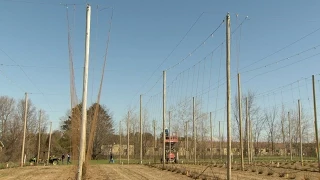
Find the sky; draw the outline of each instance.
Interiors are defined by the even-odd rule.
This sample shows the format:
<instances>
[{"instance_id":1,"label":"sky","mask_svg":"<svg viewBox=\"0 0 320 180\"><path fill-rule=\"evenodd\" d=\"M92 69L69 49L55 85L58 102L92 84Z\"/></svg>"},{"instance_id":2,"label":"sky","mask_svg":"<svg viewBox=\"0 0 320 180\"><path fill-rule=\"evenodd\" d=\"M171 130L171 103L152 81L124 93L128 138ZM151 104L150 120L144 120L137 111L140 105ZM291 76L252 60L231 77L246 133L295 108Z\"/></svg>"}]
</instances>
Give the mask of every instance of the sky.
<instances>
[{"instance_id":1,"label":"sky","mask_svg":"<svg viewBox=\"0 0 320 180\"><path fill-rule=\"evenodd\" d=\"M278 1L274 0L266 1L245 0L241 1L214 1L206 0L198 1L184 0L168 1L126 0L110 1L100 0L82 1L48 0L44 1L30 0L0 0L0 32L1 36L0 47L0 93L20 100L24 97L24 93L28 91L29 97L37 108L45 110L53 124L53 129L59 129L60 120L70 108L70 81L68 39L68 23L70 28L72 53L74 62L76 90L78 99L82 98L86 12L86 3L90 4L92 9L88 93L88 107L96 101L110 25L112 22L107 59L107 63L100 102L112 112L115 129L124 118L129 108L139 109L139 98L142 93L143 106L148 112L150 120L155 118L160 130L162 107L162 73L166 69L167 89L167 110L173 110L181 99L187 98L191 101L193 97L202 102L202 112L214 112L215 124L225 120L226 82L226 42L226 25L224 21L229 11L231 22L231 93L233 97L237 91L236 75L240 72L242 92L254 91L257 96L257 103L266 109L283 104L288 108L296 108L296 101L301 98L302 107L312 112L312 91L311 76L315 75L319 79L320 56L319 46L320 30L319 1L315 0L306 1L288 0ZM68 12L69 24L66 18Z\"/></svg>"}]
</instances>

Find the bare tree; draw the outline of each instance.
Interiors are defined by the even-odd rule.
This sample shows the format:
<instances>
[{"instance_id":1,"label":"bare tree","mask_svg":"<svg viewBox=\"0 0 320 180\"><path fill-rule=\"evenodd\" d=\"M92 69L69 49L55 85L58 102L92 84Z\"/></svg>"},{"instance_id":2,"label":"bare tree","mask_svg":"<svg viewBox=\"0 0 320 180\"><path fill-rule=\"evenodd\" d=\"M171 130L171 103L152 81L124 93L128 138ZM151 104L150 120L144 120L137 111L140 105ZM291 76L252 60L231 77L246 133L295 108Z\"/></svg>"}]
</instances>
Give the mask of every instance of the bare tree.
<instances>
[{"instance_id":1,"label":"bare tree","mask_svg":"<svg viewBox=\"0 0 320 180\"><path fill-rule=\"evenodd\" d=\"M265 110L265 118L268 128L268 139L271 143L271 152L273 156L275 148L274 146L275 144L275 139L277 130L276 121L277 113L277 107L275 106L273 106L271 110Z\"/></svg>"}]
</instances>

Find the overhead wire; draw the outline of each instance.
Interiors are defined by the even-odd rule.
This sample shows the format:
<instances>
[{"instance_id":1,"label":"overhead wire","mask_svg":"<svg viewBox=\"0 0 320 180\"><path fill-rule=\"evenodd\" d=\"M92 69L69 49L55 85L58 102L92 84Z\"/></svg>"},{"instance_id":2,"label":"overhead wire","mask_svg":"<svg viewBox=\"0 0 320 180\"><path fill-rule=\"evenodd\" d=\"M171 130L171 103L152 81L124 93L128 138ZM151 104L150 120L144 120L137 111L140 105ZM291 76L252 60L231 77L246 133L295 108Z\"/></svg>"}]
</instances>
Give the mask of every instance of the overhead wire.
<instances>
[{"instance_id":1,"label":"overhead wire","mask_svg":"<svg viewBox=\"0 0 320 180\"><path fill-rule=\"evenodd\" d=\"M282 51L295 44L304 39L320 30L320 28L317 28L317 29L307 34L291 43L287 45L272 53L252 63L240 69L241 70L245 69L251 66L268 58Z\"/></svg>"},{"instance_id":2,"label":"overhead wire","mask_svg":"<svg viewBox=\"0 0 320 180\"><path fill-rule=\"evenodd\" d=\"M197 23L202 16L203 14L202 12L200 15L188 30L182 38L173 49L166 57L158 66L152 73L151 75L143 85L135 94L134 96L136 96L144 87L150 80L158 69L162 66L164 62L165 62L170 58L173 53L178 47L187 36L192 29Z\"/></svg>"},{"instance_id":3,"label":"overhead wire","mask_svg":"<svg viewBox=\"0 0 320 180\"><path fill-rule=\"evenodd\" d=\"M18 66L25 76L29 81L38 91L39 92L40 92L46 101L46 103L51 111L52 111L52 109L50 105L49 105L46 97L43 92L39 89L31 79L20 65L12 58L4 51L0 48L0 51L5 54L8 58Z\"/></svg>"}]
</instances>

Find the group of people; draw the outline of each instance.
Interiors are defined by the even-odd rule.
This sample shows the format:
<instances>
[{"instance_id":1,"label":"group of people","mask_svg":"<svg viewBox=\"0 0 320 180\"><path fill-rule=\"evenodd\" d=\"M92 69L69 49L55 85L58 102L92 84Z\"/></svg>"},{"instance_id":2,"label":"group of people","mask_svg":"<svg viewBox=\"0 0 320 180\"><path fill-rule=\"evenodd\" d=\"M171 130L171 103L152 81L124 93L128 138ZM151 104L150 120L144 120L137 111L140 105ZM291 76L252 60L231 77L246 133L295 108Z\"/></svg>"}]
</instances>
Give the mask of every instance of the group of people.
<instances>
[{"instance_id":1,"label":"group of people","mask_svg":"<svg viewBox=\"0 0 320 180\"><path fill-rule=\"evenodd\" d=\"M70 154L68 152L67 154L67 164L71 164L70 158ZM65 158L65 154L62 154L61 159L63 165L63 163Z\"/></svg>"}]
</instances>

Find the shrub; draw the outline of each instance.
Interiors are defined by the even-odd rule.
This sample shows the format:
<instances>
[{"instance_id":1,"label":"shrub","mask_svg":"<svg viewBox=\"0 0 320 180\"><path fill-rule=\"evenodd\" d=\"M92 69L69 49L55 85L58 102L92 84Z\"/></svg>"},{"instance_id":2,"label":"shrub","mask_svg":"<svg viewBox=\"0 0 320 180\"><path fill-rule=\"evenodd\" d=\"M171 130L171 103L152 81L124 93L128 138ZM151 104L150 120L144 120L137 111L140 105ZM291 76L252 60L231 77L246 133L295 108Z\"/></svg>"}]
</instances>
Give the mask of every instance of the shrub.
<instances>
[{"instance_id":1,"label":"shrub","mask_svg":"<svg viewBox=\"0 0 320 180\"><path fill-rule=\"evenodd\" d=\"M270 176L274 174L275 173L271 170L269 170L267 174L268 175Z\"/></svg>"},{"instance_id":2,"label":"shrub","mask_svg":"<svg viewBox=\"0 0 320 180\"><path fill-rule=\"evenodd\" d=\"M258 174L263 174L263 169L260 168L258 171Z\"/></svg>"}]
</instances>

